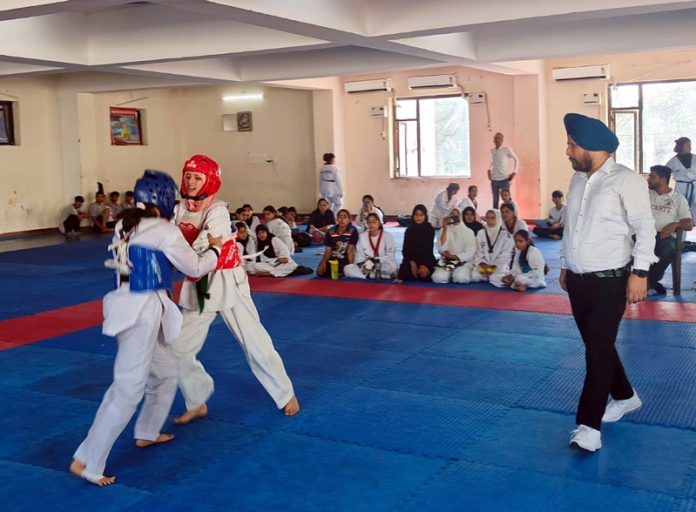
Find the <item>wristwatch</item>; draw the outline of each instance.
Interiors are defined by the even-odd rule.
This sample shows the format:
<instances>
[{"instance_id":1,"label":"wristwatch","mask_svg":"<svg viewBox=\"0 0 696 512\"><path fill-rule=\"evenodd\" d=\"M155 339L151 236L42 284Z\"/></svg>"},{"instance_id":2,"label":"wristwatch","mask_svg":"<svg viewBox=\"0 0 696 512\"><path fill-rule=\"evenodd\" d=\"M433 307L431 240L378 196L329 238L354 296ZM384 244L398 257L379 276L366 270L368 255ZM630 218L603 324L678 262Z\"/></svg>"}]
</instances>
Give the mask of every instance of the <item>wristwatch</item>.
<instances>
[{"instance_id":1,"label":"wristwatch","mask_svg":"<svg viewBox=\"0 0 696 512\"><path fill-rule=\"evenodd\" d=\"M640 269L634 269L630 272L633 274L641 278L645 278L648 277L648 271Z\"/></svg>"}]
</instances>

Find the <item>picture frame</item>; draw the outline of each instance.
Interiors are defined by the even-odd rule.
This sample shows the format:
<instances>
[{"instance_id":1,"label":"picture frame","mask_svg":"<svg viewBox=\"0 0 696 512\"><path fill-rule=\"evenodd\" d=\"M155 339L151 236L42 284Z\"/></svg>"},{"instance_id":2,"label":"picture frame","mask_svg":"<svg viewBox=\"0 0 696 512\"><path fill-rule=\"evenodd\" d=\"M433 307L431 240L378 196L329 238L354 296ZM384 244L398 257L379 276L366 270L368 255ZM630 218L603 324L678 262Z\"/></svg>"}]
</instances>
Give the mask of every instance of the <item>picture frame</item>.
<instances>
[{"instance_id":1,"label":"picture frame","mask_svg":"<svg viewBox=\"0 0 696 512\"><path fill-rule=\"evenodd\" d=\"M15 145L15 132L12 101L0 101L0 145Z\"/></svg>"},{"instance_id":2,"label":"picture frame","mask_svg":"<svg viewBox=\"0 0 696 512\"><path fill-rule=\"evenodd\" d=\"M253 131L253 126L252 111L243 111L237 113L237 130L240 132L249 132Z\"/></svg>"},{"instance_id":3,"label":"picture frame","mask_svg":"<svg viewBox=\"0 0 696 512\"><path fill-rule=\"evenodd\" d=\"M110 121L111 145L143 145L142 138L141 118L139 109L115 107L110 107Z\"/></svg>"}]
</instances>

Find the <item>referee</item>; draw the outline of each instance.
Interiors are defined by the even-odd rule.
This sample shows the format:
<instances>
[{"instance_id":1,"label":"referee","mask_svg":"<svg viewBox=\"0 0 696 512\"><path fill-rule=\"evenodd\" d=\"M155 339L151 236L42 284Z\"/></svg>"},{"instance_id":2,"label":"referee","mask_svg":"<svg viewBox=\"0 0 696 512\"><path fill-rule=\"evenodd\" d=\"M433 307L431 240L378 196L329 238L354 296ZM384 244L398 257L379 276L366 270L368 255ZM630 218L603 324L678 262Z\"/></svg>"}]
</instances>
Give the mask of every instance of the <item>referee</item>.
<instances>
[{"instance_id":1,"label":"referee","mask_svg":"<svg viewBox=\"0 0 696 512\"><path fill-rule=\"evenodd\" d=\"M647 277L650 264L657 260L654 254L655 230L646 181L634 171L615 162L612 156L619 144L617 137L601 121L570 112L563 118L567 134L567 155L575 172L570 184L567 205L567 219L561 254L560 286L568 292L574 317L585 346L586 374L576 414L577 429L571 432L570 445L592 452L601 448L601 422L616 422L626 414L641 408L642 403L627 377L615 347L617 332L627 303L638 303L647 296ZM610 394L613 400L606 404Z\"/></svg>"}]
</instances>

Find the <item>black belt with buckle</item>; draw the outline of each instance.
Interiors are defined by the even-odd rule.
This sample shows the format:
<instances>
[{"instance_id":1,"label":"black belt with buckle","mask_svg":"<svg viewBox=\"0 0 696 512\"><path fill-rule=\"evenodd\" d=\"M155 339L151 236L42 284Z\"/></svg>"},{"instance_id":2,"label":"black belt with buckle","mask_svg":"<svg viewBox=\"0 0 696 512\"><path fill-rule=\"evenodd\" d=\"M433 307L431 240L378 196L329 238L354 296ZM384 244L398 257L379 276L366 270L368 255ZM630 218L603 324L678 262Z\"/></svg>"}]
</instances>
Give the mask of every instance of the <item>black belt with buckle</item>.
<instances>
[{"instance_id":1,"label":"black belt with buckle","mask_svg":"<svg viewBox=\"0 0 696 512\"><path fill-rule=\"evenodd\" d=\"M577 273L571 272L574 276L581 279L598 278L605 278L624 277L630 274L631 270L631 265L630 263L625 266L620 268L583 273Z\"/></svg>"},{"instance_id":2,"label":"black belt with buckle","mask_svg":"<svg viewBox=\"0 0 696 512\"><path fill-rule=\"evenodd\" d=\"M129 275L120 275L120 283L125 283L129 282Z\"/></svg>"}]
</instances>

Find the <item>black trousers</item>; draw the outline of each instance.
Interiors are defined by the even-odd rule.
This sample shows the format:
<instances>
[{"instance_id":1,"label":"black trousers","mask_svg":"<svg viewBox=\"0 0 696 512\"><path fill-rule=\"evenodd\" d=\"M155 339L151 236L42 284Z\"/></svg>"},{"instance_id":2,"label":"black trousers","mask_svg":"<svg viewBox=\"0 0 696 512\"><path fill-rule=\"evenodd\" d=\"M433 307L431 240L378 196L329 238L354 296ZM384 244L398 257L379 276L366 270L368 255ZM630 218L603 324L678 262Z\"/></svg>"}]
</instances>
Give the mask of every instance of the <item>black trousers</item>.
<instances>
[{"instance_id":1,"label":"black trousers","mask_svg":"<svg viewBox=\"0 0 696 512\"><path fill-rule=\"evenodd\" d=\"M585 346L586 375L576 414L576 423L588 426L597 430L601 430L601 421L610 394L616 401L633 397L633 389L627 377L615 347L616 339L620 322L626 308L626 291L628 276L607 278L584 277L568 272L566 281L573 314Z\"/></svg>"},{"instance_id":2,"label":"black trousers","mask_svg":"<svg viewBox=\"0 0 696 512\"><path fill-rule=\"evenodd\" d=\"M533 231L538 237L543 238L549 238L553 235L563 236L563 227L555 229L550 229L550 223L546 220L534 220L530 223L535 224L535 228Z\"/></svg>"},{"instance_id":3,"label":"black trousers","mask_svg":"<svg viewBox=\"0 0 696 512\"><path fill-rule=\"evenodd\" d=\"M71 215L64 221L63 225L66 233L75 232L80 232L80 226L81 220L75 215Z\"/></svg>"},{"instance_id":4,"label":"black trousers","mask_svg":"<svg viewBox=\"0 0 696 512\"><path fill-rule=\"evenodd\" d=\"M664 273L671 263L676 251L676 238L672 237L671 236L665 239L661 239L659 232L656 236L655 255L659 257L659 261L650 266L648 280L649 278L649 287L654 289L654 284L658 282L664 277Z\"/></svg>"}]
</instances>

